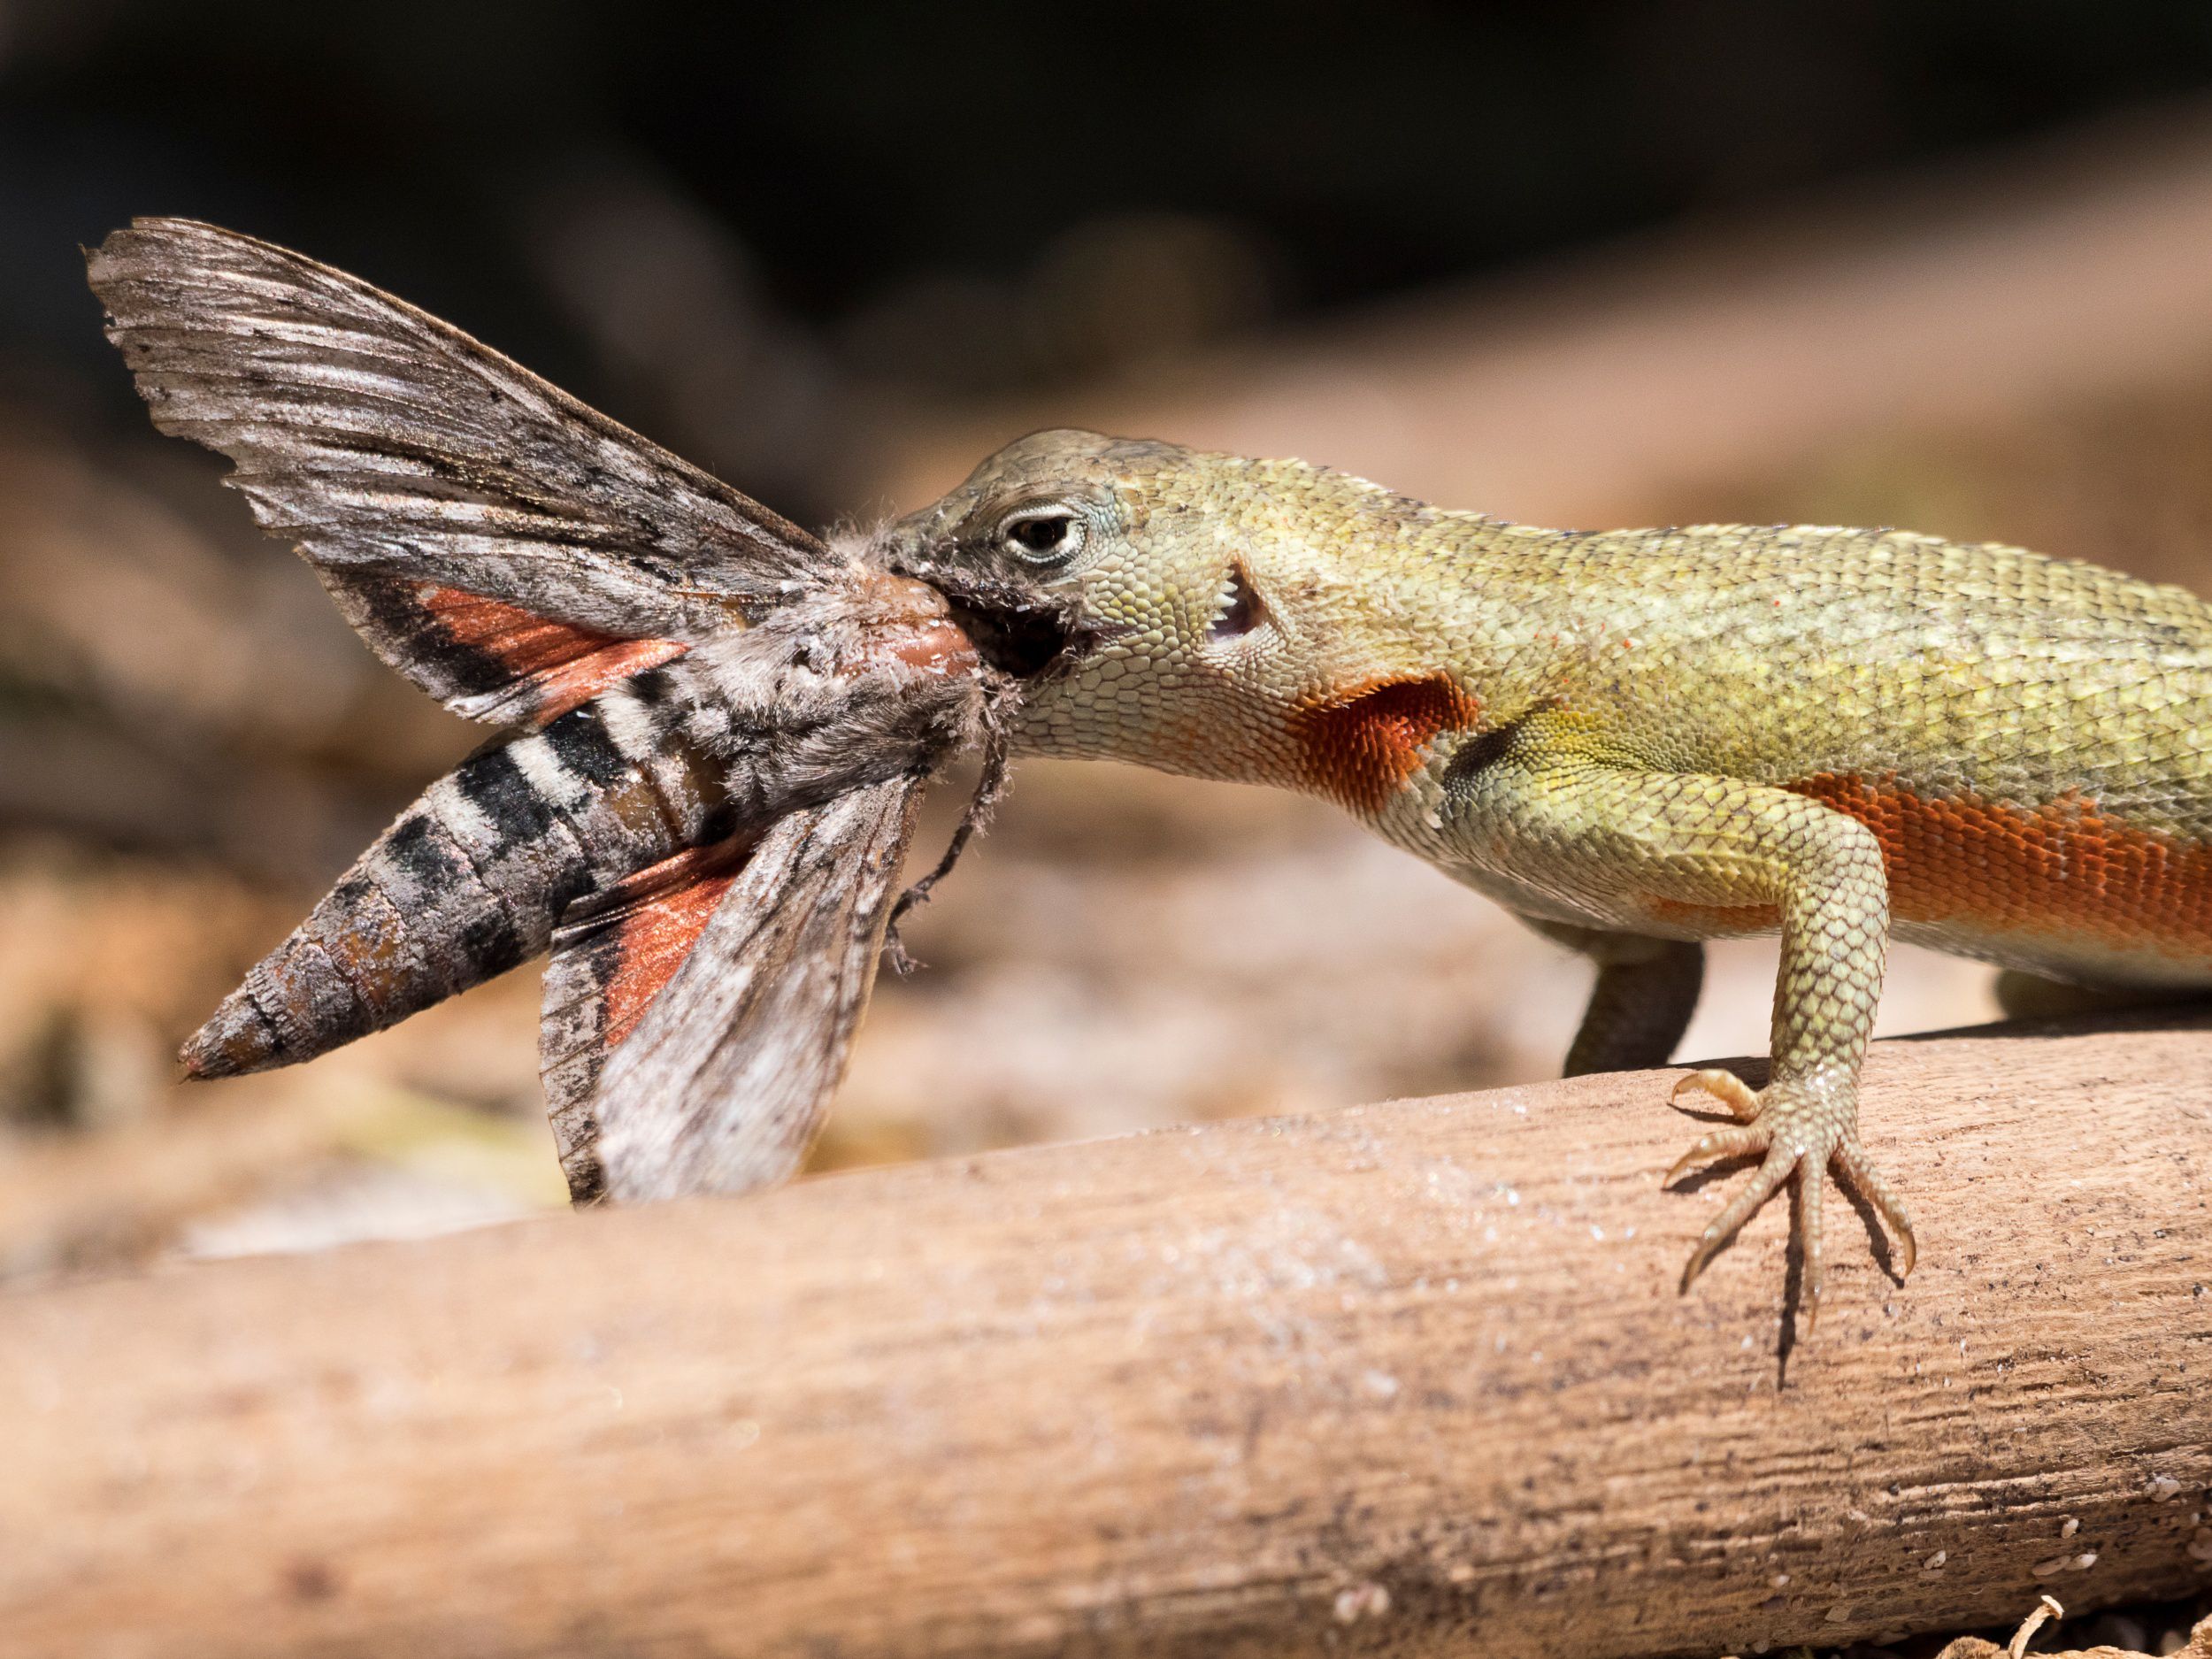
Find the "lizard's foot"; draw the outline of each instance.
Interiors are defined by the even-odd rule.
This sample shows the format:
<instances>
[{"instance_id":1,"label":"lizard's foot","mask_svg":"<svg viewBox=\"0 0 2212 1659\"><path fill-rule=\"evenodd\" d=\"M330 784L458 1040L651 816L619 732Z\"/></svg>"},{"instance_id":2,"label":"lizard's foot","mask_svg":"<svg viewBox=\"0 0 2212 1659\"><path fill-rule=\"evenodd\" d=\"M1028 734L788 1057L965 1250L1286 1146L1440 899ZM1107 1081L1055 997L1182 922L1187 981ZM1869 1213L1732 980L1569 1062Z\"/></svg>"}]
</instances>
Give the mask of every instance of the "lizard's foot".
<instances>
[{"instance_id":1,"label":"lizard's foot","mask_svg":"<svg viewBox=\"0 0 2212 1659\"><path fill-rule=\"evenodd\" d=\"M1686 1291L1721 1247L1794 1173L1795 1223L1803 1253L1807 1326L1816 1324L1824 1262L1820 1213L1824 1169L1833 1169L1872 1205L1899 1240L1899 1277L1909 1274L1916 1256L1916 1240L1909 1216L1868 1159L1856 1134L1855 1084L1845 1076L1778 1080L1756 1093L1728 1071L1707 1069L1682 1079L1672 1094L1677 1102L1687 1092L1701 1091L1717 1098L1740 1119L1740 1126L1711 1132L1696 1141L1662 1181L1670 1184L1693 1164L1754 1154L1765 1155L1758 1171L1705 1229L1686 1268L1681 1285Z\"/></svg>"}]
</instances>

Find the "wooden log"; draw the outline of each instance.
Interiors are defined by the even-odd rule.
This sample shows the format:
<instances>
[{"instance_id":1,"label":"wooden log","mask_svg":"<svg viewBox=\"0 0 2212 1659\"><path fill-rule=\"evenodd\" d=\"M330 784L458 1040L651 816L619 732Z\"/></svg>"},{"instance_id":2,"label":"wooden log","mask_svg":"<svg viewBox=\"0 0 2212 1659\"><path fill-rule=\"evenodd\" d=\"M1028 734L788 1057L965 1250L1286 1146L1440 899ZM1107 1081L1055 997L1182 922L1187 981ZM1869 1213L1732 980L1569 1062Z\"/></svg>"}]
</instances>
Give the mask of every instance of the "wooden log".
<instances>
[{"instance_id":1,"label":"wooden log","mask_svg":"<svg viewBox=\"0 0 2212 1659\"><path fill-rule=\"evenodd\" d=\"M1686 1297L1676 1275L1728 1183L1663 1194L1657 1177L1696 1127L1665 1104L1664 1074L1623 1075L828 1177L757 1197L553 1218L434 1241L234 1263L0 1295L0 1653L228 1655L1299 1654L1701 1655L2016 1620L2047 1588L2073 1609L2182 1593L2211 1575L2212 1045L2204 1028L2103 1025L2063 1036L1996 1033L1880 1044L1869 1066L1869 1139L1921 1218L1922 1267L1893 1288L1839 1204L1823 1327L1779 1356L1786 1207L1771 1206Z\"/></svg>"}]
</instances>

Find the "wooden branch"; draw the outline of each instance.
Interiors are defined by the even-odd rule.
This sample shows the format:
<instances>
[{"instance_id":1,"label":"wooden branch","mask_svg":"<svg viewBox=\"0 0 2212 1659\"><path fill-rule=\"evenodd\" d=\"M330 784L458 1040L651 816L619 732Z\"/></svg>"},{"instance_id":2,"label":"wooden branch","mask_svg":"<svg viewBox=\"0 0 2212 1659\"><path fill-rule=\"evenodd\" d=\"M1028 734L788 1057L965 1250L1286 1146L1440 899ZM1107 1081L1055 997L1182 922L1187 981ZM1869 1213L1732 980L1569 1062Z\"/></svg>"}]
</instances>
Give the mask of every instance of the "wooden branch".
<instances>
[{"instance_id":1,"label":"wooden branch","mask_svg":"<svg viewBox=\"0 0 2212 1659\"><path fill-rule=\"evenodd\" d=\"M1869 1067L1868 1137L1919 1217L1924 1264L1907 1288L1890 1287L1839 1212L1824 1327L1777 1362L1786 1215L1773 1205L1685 1298L1675 1276L1727 1184L1663 1194L1656 1177L1694 1132L1654 1074L1610 1077L830 1177L757 1197L555 1218L430 1242L237 1263L0 1296L0 1652L214 1655L653 1654L1701 1655L2017 1620L2047 1588L2074 1609L2183 1592L2212 1576L2212 1041L2202 1028L2106 1026L2068 1036L1999 1033L1880 1045Z\"/></svg>"}]
</instances>

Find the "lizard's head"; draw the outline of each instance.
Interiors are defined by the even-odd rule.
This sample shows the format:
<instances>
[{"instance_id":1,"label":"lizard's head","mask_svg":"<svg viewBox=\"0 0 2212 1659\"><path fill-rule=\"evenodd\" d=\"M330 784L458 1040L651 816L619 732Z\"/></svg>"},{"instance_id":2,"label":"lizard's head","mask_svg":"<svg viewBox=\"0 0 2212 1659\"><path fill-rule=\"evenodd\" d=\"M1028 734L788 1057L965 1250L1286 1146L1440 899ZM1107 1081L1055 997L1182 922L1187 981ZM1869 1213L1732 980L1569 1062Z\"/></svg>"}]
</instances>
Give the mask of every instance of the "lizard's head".
<instances>
[{"instance_id":1,"label":"lizard's head","mask_svg":"<svg viewBox=\"0 0 2212 1659\"><path fill-rule=\"evenodd\" d=\"M985 657L1028 682L1023 725L1030 746L1175 764L1174 755L1149 751L1232 688L1241 665L1266 646L1271 620L1230 541L1243 527L1207 507L1211 472L1251 465L1158 442L1115 439L1080 430L1054 430L1028 435L987 458L957 489L889 528L887 550L894 568L930 582L951 599Z\"/></svg>"}]
</instances>

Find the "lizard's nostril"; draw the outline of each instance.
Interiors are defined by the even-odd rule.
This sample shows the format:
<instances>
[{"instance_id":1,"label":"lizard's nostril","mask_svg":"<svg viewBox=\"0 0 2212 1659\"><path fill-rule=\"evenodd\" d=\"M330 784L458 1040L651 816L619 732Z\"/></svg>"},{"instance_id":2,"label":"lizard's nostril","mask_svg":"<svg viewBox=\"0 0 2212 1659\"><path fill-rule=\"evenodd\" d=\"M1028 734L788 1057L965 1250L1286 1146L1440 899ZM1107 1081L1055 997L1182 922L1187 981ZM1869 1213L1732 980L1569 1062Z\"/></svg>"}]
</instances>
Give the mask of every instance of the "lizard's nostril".
<instances>
[{"instance_id":1,"label":"lizard's nostril","mask_svg":"<svg viewBox=\"0 0 2212 1659\"><path fill-rule=\"evenodd\" d=\"M1215 639L1238 638L1256 629L1265 618L1265 608L1242 565L1233 564L1226 576L1215 617L1209 628L1210 636Z\"/></svg>"}]
</instances>

